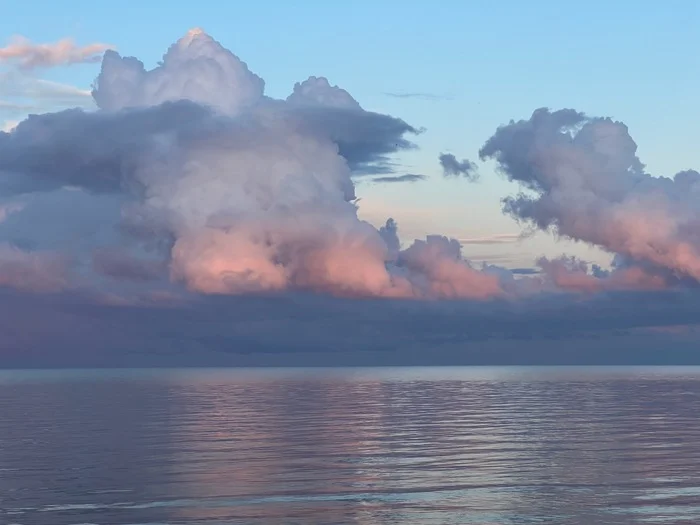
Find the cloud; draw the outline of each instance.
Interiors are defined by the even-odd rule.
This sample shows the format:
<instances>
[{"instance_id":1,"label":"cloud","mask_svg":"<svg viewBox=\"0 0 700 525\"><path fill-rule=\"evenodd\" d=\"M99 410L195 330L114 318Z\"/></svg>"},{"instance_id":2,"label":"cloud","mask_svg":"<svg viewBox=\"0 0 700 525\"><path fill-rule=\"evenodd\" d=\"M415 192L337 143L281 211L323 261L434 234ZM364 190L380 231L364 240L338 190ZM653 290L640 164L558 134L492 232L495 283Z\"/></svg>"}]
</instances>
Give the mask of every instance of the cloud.
<instances>
[{"instance_id":1,"label":"cloud","mask_svg":"<svg viewBox=\"0 0 700 525\"><path fill-rule=\"evenodd\" d=\"M534 268L513 268L509 270L511 271L510 272L515 275L536 275L540 273L540 269Z\"/></svg>"},{"instance_id":2,"label":"cloud","mask_svg":"<svg viewBox=\"0 0 700 525\"><path fill-rule=\"evenodd\" d=\"M606 290L639 290L646 289L651 290L662 289L667 286L667 281L663 275L648 273L640 267L619 268L612 271L602 271L597 268L593 268L593 272L589 272L589 267L586 262L571 256L562 256L554 259L541 258L536 262L546 279L546 284L553 285L553 289L589 293L600 292Z\"/></svg>"},{"instance_id":3,"label":"cloud","mask_svg":"<svg viewBox=\"0 0 700 525\"><path fill-rule=\"evenodd\" d=\"M0 286L8 287L26 291L44 293L58 292L68 287L68 269L65 258L58 254L47 252L28 252L7 244L0 244Z\"/></svg>"},{"instance_id":4,"label":"cloud","mask_svg":"<svg viewBox=\"0 0 700 525\"><path fill-rule=\"evenodd\" d=\"M568 297L544 295L524 301L498 301L483 303L468 301L433 302L356 299L348 300L294 293L251 297L205 297L184 305L96 303L85 295L64 293L44 296L20 294L0 290L0 362L5 367L90 366L242 366L263 365L288 366L488 364L493 365L532 364L698 364L697 337L681 342L676 334L672 340L660 331L661 327L700 324L700 305L697 294L670 292L615 292L583 296L574 302ZM660 327L655 333L638 333L642 327ZM30 321L32 330L16 330Z\"/></svg>"},{"instance_id":5,"label":"cloud","mask_svg":"<svg viewBox=\"0 0 700 525\"><path fill-rule=\"evenodd\" d=\"M700 279L700 238L697 234L700 218L697 194L700 189L700 174L690 169L670 177L654 177L647 173L636 153L637 147L624 124L608 118L593 118L572 109L553 111L539 108L528 120L514 121L499 128L480 150L481 159L495 159L500 169L509 179L520 183L527 192L504 199L504 212L544 230L552 230L560 236L587 242L624 257L647 272L651 266L663 270L670 276Z\"/></svg>"},{"instance_id":6,"label":"cloud","mask_svg":"<svg viewBox=\"0 0 700 525\"><path fill-rule=\"evenodd\" d=\"M92 63L99 62L104 51L112 47L105 44L95 43L80 47L71 39L63 39L54 43L44 44L37 44L21 36L14 36L9 44L0 48L0 64L7 63L14 65L23 70L30 70L34 69L82 63Z\"/></svg>"},{"instance_id":7,"label":"cloud","mask_svg":"<svg viewBox=\"0 0 700 525\"><path fill-rule=\"evenodd\" d=\"M94 251L92 259L92 263L93 267L97 273L121 281L128 281L145 282L157 280L163 277L165 266L164 262L160 260L139 258L112 248L104 248Z\"/></svg>"},{"instance_id":8,"label":"cloud","mask_svg":"<svg viewBox=\"0 0 700 525\"><path fill-rule=\"evenodd\" d=\"M0 133L0 328L0 348L11 348L20 318L37 320L22 345L43 351L41 363L67 364L74 347L95 349L93 364L338 363L341 356L371 355L372 363L579 363L671 359L638 328L698 324L698 193L700 174L691 170L667 178L650 176L636 155L636 147L623 124L569 110L537 110L530 119L502 125L480 151L482 160L495 159L499 171L522 186L523 193L505 198L503 211L533 226L605 248L615 259L608 270L571 257L539 258L536 268L507 269L492 263L513 261L511 255L493 255L477 266L464 257L461 245L498 245L520 241L522 235L510 233L454 240L438 234L401 244L398 223L390 218L379 229L357 217L356 177L373 173L375 182L410 182L424 179L420 174L397 174L396 154L416 147L411 141L421 130L396 117L365 110L347 91L318 75L296 83L284 100L266 96L264 81L236 56L200 30L193 30L169 48L160 65L148 71L138 59L106 51L93 92L36 79L15 70L0 74L0 111L37 112L58 107L63 110L25 117L11 133ZM475 164L444 153L440 159L446 176L476 178ZM601 337L608 343L591 346L586 340ZM697 354L677 355L679 362ZM578 343L576 355L567 348Z\"/></svg>"},{"instance_id":9,"label":"cloud","mask_svg":"<svg viewBox=\"0 0 700 525\"><path fill-rule=\"evenodd\" d=\"M439 155L439 161L445 177L462 177L470 181L476 181L478 178L477 168L474 163L466 159L459 162L453 154L443 154L445 153Z\"/></svg>"},{"instance_id":10,"label":"cloud","mask_svg":"<svg viewBox=\"0 0 700 525\"><path fill-rule=\"evenodd\" d=\"M92 94L99 109L96 113L75 109L28 117L10 134L0 134L0 187L4 195L58 194L69 186L90 195L119 195L123 206L112 231L95 237L93 250L81 245L80 257L92 257L82 265L93 269L95 282L106 276L113 280L151 282L161 276L193 293L214 294L274 293L289 290L308 290L336 295L414 298L465 297L482 299L501 294L497 278L474 269L462 256L459 243L434 235L394 254L380 231L358 218L352 176L357 171L383 170L391 154L414 146L405 136L420 132L400 119L364 110L346 91L317 76L296 84L286 101L264 96L264 82L238 58L201 30L193 30L169 48L160 65L149 72L140 61L107 50ZM142 257L149 250L156 250L157 256Z\"/></svg>"},{"instance_id":11,"label":"cloud","mask_svg":"<svg viewBox=\"0 0 700 525\"><path fill-rule=\"evenodd\" d=\"M409 182L415 182L422 181L428 178L424 175L416 174L406 174L398 176L391 176L377 177L372 179L373 182L382 183Z\"/></svg>"},{"instance_id":12,"label":"cloud","mask_svg":"<svg viewBox=\"0 0 700 525\"><path fill-rule=\"evenodd\" d=\"M292 94L287 97L287 101L293 105L308 106L322 106L361 110L360 104L345 90L337 86L331 86L327 78L311 76L306 81L295 84Z\"/></svg>"},{"instance_id":13,"label":"cloud","mask_svg":"<svg viewBox=\"0 0 700 525\"><path fill-rule=\"evenodd\" d=\"M697 281L692 271L696 224L695 191L700 175L689 170L667 180L646 175L624 126L605 119L592 119L572 110L535 112L532 119L501 126L480 152L528 193L505 200L505 211L542 229L601 246L616 256L609 271L570 257L537 260L538 267L510 270L492 263L473 265L462 253L462 245L494 245L517 242L522 235L507 233L459 240L437 234L401 243L398 223L390 218L379 229L359 218L355 182L358 175L376 172L375 182L420 181L421 175L397 175L394 154L415 148L411 140L421 130L398 118L366 110L348 92L317 75L295 84L285 99L267 97L264 82L245 63L202 31L191 31L169 49L160 65L148 71L139 60L107 51L93 92L95 109L77 108L30 116L0 138L0 298L29 312L40 311L74 326L91 326L87 333L64 335L63 344L92 344L116 353L125 347L184 349L186 362L214 362L243 348L252 353L297 353L364 348L380 353L439 349L458 362L467 342L473 359L517 361L522 341L585 337L642 327L698 323ZM84 91L34 82L38 101L60 95L88 106ZM475 176L473 163L442 155L449 176ZM494 352L509 347L508 359L482 355L474 348L495 340ZM213 361L199 360L192 350L202 349ZM0 88L10 92L20 84L10 79ZM36 103L1 95L11 104ZM45 294L29 298L15 290Z\"/></svg>"},{"instance_id":14,"label":"cloud","mask_svg":"<svg viewBox=\"0 0 700 525\"><path fill-rule=\"evenodd\" d=\"M486 236L471 238L460 238L459 241L461 244L489 245L513 243L523 240L523 234L497 234Z\"/></svg>"}]
</instances>

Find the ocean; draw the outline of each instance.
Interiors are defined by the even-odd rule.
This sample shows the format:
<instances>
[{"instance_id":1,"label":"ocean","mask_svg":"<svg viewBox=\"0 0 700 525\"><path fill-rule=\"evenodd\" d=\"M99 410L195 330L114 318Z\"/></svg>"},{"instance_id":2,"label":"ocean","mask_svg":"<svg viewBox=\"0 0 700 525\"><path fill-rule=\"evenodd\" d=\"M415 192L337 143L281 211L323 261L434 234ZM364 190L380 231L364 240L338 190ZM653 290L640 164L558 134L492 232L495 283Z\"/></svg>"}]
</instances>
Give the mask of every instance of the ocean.
<instances>
[{"instance_id":1,"label":"ocean","mask_svg":"<svg viewBox=\"0 0 700 525\"><path fill-rule=\"evenodd\" d=\"M0 524L34 525L103 524L482 524L661 524L700 523L700 368L437 368L0 371Z\"/></svg>"}]
</instances>

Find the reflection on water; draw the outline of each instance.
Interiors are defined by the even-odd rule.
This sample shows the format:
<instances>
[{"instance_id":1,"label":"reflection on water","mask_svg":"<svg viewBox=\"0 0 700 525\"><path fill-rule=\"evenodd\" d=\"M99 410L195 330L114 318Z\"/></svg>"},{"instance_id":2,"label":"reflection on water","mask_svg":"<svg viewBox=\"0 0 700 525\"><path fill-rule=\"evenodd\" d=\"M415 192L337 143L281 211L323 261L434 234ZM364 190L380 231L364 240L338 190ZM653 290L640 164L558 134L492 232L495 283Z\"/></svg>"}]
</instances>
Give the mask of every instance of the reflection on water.
<instances>
[{"instance_id":1,"label":"reflection on water","mask_svg":"<svg viewBox=\"0 0 700 525\"><path fill-rule=\"evenodd\" d=\"M0 372L0 522L26 525L171 523L175 524L284 523L317 524L460 523L491 524L562 523L580 524L699 523L700 511L700 369L540 369L427 369L215 371Z\"/></svg>"}]
</instances>

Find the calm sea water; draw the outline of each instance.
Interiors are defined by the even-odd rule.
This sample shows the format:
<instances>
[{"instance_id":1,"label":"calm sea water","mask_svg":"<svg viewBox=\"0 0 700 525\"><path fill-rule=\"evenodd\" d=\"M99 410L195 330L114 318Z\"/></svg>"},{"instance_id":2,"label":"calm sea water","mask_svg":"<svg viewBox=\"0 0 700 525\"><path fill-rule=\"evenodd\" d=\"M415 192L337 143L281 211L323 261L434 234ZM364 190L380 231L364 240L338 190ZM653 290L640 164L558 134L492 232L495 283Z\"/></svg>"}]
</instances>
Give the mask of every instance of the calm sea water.
<instances>
[{"instance_id":1,"label":"calm sea water","mask_svg":"<svg viewBox=\"0 0 700 525\"><path fill-rule=\"evenodd\" d=\"M453 368L316 370L0 372L0 523L30 525L95 524L361 524L500 524L559 523L577 524L700 523L700 369L526 369Z\"/></svg>"}]
</instances>

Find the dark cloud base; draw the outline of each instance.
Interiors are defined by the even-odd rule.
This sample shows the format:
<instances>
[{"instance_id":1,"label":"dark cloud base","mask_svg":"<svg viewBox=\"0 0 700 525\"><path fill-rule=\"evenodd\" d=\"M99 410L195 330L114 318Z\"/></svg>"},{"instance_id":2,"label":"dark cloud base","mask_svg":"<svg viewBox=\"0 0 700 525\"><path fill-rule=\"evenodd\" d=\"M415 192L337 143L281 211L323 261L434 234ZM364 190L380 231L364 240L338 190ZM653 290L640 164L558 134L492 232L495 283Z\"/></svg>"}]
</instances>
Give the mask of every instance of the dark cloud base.
<instances>
[{"instance_id":1,"label":"dark cloud base","mask_svg":"<svg viewBox=\"0 0 700 525\"><path fill-rule=\"evenodd\" d=\"M90 299L77 296L35 296L5 293L0 304L0 328L4 335L0 343L0 368L292 366L583 365L700 365L700 354L693 332L647 331L646 326L671 327L700 324L700 301L691 294L615 294L574 302L570 297L556 296L524 303L502 302L485 303L372 300L346 300L310 295L290 294L262 297L210 297L179 307L95 305Z\"/></svg>"}]
</instances>

